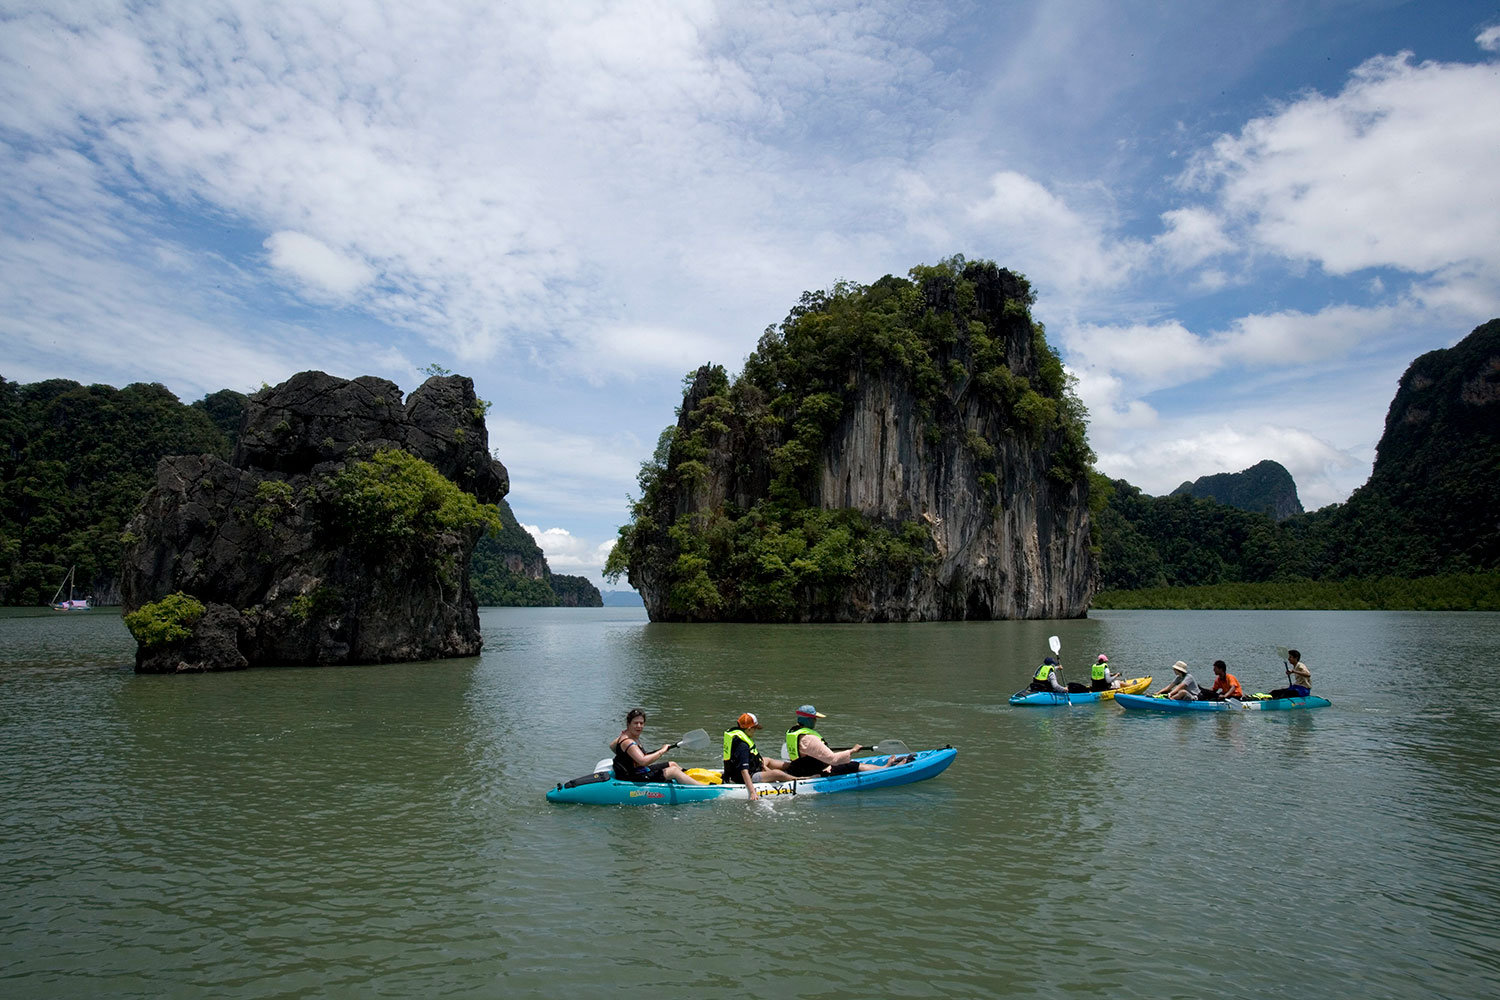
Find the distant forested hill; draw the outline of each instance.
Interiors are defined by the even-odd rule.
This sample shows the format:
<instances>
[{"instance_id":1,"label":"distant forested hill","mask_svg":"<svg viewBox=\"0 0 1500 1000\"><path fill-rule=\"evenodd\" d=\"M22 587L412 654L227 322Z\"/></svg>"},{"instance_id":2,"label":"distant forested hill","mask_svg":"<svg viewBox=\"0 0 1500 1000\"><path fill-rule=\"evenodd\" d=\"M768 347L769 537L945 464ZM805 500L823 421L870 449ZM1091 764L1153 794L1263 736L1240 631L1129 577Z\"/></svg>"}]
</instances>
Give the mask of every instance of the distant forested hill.
<instances>
[{"instance_id":1,"label":"distant forested hill","mask_svg":"<svg viewBox=\"0 0 1500 1000\"><path fill-rule=\"evenodd\" d=\"M500 532L487 534L476 547L471 563L471 584L479 603L486 606L601 607L602 601L599 589L584 577L551 573L544 554L531 535L518 522L508 504L502 500L498 505L504 529Z\"/></svg>"},{"instance_id":2,"label":"distant forested hill","mask_svg":"<svg viewBox=\"0 0 1500 1000\"><path fill-rule=\"evenodd\" d=\"M165 455L209 453L228 460L238 436L248 397L232 390L221 390L187 406L162 385L139 383L119 389L58 379L22 385L0 377L0 605L34 606L48 603L70 566L76 566L77 596L93 596L98 604L119 603L120 534L154 480L157 463ZM551 573L540 549L503 502L499 504L506 531L482 539L471 564L472 582L480 603L549 606L601 606L599 590L586 578Z\"/></svg>"},{"instance_id":3,"label":"distant forested hill","mask_svg":"<svg viewBox=\"0 0 1500 1000\"><path fill-rule=\"evenodd\" d=\"M1266 460L1240 472L1210 475L1191 482L1185 482L1172 492L1171 496L1186 495L1214 500L1243 510L1267 514L1279 521L1304 512L1293 478L1285 467L1274 461Z\"/></svg>"},{"instance_id":4,"label":"distant forested hill","mask_svg":"<svg viewBox=\"0 0 1500 1000\"><path fill-rule=\"evenodd\" d=\"M1500 505L1493 497L1500 476L1500 319L1480 326L1453 348L1431 352L1416 359L1404 374L1389 410L1371 478L1344 503L1282 520L1179 491L1168 497L1150 497L1125 481L1112 482L1113 494L1100 517L1102 590L1133 590L1153 587L1420 577L1500 570Z\"/></svg>"},{"instance_id":5,"label":"distant forested hill","mask_svg":"<svg viewBox=\"0 0 1500 1000\"><path fill-rule=\"evenodd\" d=\"M189 406L160 384L135 383L120 389L59 379L23 385L0 378L0 605L40 605L50 600L70 566L76 566L77 596L93 595L102 603L117 602L121 530L152 483L158 458L168 454L209 453L227 459L238 420L220 419L237 405L242 412L245 396L225 390Z\"/></svg>"}]
</instances>

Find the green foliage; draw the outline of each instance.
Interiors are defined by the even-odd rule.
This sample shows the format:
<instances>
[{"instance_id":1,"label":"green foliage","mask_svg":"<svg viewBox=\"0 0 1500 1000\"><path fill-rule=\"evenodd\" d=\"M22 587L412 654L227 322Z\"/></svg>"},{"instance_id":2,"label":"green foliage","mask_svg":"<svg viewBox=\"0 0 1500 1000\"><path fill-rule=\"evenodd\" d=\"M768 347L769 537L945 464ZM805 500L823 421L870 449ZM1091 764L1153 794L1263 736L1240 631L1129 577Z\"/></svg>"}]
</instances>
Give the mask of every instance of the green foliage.
<instances>
[{"instance_id":1,"label":"green foliage","mask_svg":"<svg viewBox=\"0 0 1500 1000\"><path fill-rule=\"evenodd\" d=\"M268 533L272 531L278 521L293 509L294 492L290 484L280 480L265 480L258 484L256 490L256 504L252 518L257 527Z\"/></svg>"},{"instance_id":2,"label":"green foliage","mask_svg":"<svg viewBox=\"0 0 1500 1000\"><path fill-rule=\"evenodd\" d=\"M335 588L326 586L319 586L309 593L295 596L287 604L287 614L296 622L303 623L310 619L319 619L338 613L342 603Z\"/></svg>"},{"instance_id":3,"label":"green foliage","mask_svg":"<svg viewBox=\"0 0 1500 1000\"><path fill-rule=\"evenodd\" d=\"M1096 594L1092 607L1099 609L1257 609L1358 610L1500 611L1500 572L1414 578L1384 577L1330 581L1291 581L1276 583L1229 583L1187 587L1155 587L1130 591L1110 590Z\"/></svg>"},{"instance_id":4,"label":"green foliage","mask_svg":"<svg viewBox=\"0 0 1500 1000\"><path fill-rule=\"evenodd\" d=\"M205 612L205 607L200 601L179 591L169 595L156 602L151 602L124 616L124 622L131 634L142 647L152 648L187 639L191 636L193 627Z\"/></svg>"},{"instance_id":5,"label":"green foliage","mask_svg":"<svg viewBox=\"0 0 1500 1000\"><path fill-rule=\"evenodd\" d=\"M502 500L496 506L501 529L487 531L476 545L470 564L470 586L479 605L536 607L569 606L602 606L602 598L597 589L585 578L551 573L546 565L544 553L531 535L520 525L508 504Z\"/></svg>"},{"instance_id":6,"label":"green foliage","mask_svg":"<svg viewBox=\"0 0 1500 1000\"><path fill-rule=\"evenodd\" d=\"M57 379L22 386L0 378L0 604L39 605L48 602L70 565L76 566L80 593L91 593L102 603L118 587L121 534L153 481L158 460L167 455L207 453L227 459L231 446L219 424L238 426L237 393L216 393L189 407L160 385L136 383L121 389Z\"/></svg>"},{"instance_id":7,"label":"green foliage","mask_svg":"<svg viewBox=\"0 0 1500 1000\"><path fill-rule=\"evenodd\" d=\"M370 460L356 462L329 480L329 500L337 515L335 522L354 546L368 553L382 552L394 546L415 552L423 543L445 532L466 533L483 529L499 531L504 526L494 508L480 504L472 495L462 490L425 461L397 448L379 451Z\"/></svg>"},{"instance_id":8,"label":"green foliage","mask_svg":"<svg viewBox=\"0 0 1500 1000\"><path fill-rule=\"evenodd\" d=\"M1034 296L1023 276L956 256L866 285L841 280L826 290L804 293L780 325L768 328L734 380L720 366L706 366L686 376L678 424L666 430L638 479L642 491L606 565L606 579L641 571L664 583L671 613L685 618L791 621L924 566L936 558L930 531L921 521L884 523L848 510L824 510L815 495L828 442L867 379L887 379L911 392L924 441L937 448L957 434L973 459L974 489L997 508L1001 447L1043 449L1051 475L1070 483L1079 481L1093 458L1084 438L1084 414L1058 357L1028 313ZM972 389L991 405L991 424L982 432L962 429L963 395Z\"/></svg>"}]
</instances>

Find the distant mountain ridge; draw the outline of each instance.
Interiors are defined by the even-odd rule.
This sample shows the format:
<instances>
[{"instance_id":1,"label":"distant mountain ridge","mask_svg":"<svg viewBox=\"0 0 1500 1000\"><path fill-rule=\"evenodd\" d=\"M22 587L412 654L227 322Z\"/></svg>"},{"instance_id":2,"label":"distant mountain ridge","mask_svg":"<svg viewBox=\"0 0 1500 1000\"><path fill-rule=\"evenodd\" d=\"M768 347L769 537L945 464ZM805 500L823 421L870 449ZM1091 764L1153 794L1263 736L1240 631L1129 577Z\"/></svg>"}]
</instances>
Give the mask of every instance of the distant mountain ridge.
<instances>
[{"instance_id":1,"label":"distant mountain ridge","mask_svg":"<svg viewBox=\"0 0 1500 1000\"><path fill-rule=\"evenodd\" d=\"M1171 496L1187 495L1210 499L1247 511L1266 514L1279 521L1304 512L1293 477L1285 467L1273 460L1265 460L1237 473L1223 473L1201 477L1193 482L1185 482L1172 492Z\"/></svg>"},{"instance_id":2,"label":"distant mountain ridge","mask_svg":"<svg viewBox=\"0 0 1500 1000\"><path fill-rule=\"evenodd\" d=\"M1150 497L1122 479L1109 484L1114 491L1101 515L1101 589L1126 590L1166 586L1432 576L1500 570L1500 506L1493 497L1500 478L1500 321L1485 322L1451 348L1429 352L1415 359L1403 375L1389 409L1370 479L1341 504L1280 519L1253 509L1273 496L1274 485L1257 495L1248 473L1276 463L1263 463L1232 477L1205 477L1167 497ZM1234 499L1206 500L1228 478ZM1274 484L1274 473L1262 482Z\"/></svg>"}]
</instances>

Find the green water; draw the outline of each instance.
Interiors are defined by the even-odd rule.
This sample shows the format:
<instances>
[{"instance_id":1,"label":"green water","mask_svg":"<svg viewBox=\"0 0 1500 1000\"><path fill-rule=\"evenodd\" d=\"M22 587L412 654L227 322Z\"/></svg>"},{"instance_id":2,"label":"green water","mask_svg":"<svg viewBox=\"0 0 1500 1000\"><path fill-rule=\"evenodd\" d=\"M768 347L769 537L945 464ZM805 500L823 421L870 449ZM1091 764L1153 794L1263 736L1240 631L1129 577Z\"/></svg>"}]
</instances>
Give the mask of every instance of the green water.
<instances>
[{"instance_id":1,"label":"green water","mask_svg":"<svg viewBox=\"0 0 1500 1000\"><path fill-rule=\"evenodd\" d=\"M1500 707L1487 697L1500 648L1500 615L1349 612L1102 612L1080 622L800 627L651 625L638 609L485 610L486 651L480 659L358 668L262 670L213 676L135 677L131 642L114 614L5 613L0 625L0 997L975 997L979 996L1478 997L1500 994L1500 757L1495 750ZM900 738L915 748L954 744L960 756L937 780L868 794L671 808L550 806L542 795L553 783L590 770L632 705L648 710L647 741L703 726L716 736L740 710L756 711L773 731L809 700L829 715L822 729L832 743ZM1333 707L1316 712L1143 717L1109 705L1040 709L1006 705L1056 632L1072 677L1100 650L1129 675L1225 658L1249 689L1283 683L1276 645L1299 646Z\"/></svg>"}]
</instances>

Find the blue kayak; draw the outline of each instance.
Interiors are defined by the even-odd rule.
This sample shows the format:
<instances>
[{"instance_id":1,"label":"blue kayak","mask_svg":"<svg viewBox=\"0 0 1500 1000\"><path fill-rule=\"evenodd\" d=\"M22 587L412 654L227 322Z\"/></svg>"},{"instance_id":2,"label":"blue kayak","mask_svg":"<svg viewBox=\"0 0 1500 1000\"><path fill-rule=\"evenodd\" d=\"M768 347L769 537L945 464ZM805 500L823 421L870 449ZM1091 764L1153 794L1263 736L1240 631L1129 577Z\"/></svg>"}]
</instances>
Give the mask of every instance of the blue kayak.
<instances>
[{"instance_id":1,"label":"blue kayak","mask_svg":"<svg viewBox=\"0 0 1500 1000\"><path fill-rule=\"evenodd\" d=\"M1326 699L1316 696L1262 699L1247 698L1243 700L1207 701L1180 701L1164 697L1118 694L1114 700L1125 709L1167 712L1225 712L1294 710L1326 707L1332 704Z\"/></svg>"},{"instance_id":2,"label":"blue kayak","mask_svg":"<svg viewBox=\"0 0 1500 1000\"><path fill-rule=\"evenodd\" d=\"M1064 695L1049 691L1032 691L1025 688L1009 697L1009 704L1013 706L1044 706L1079 705L1110 700L1121 694L1135 693L1147 689L1152 679L1150 675L1126 680L1120 688L1102 691L1077 692Z\"/></svg>"},{"instance_id":3,"label":"blue kayak","mask_svg":"<svg viewBox=\"0 0 1500 1000\"><path fill-rule=\"evenodd\" d=\"M724 800L748 800L748 790L739 783L695 786L666 782L641 783L620 781L606 771L599 771L558 785L545 794L549 802L607 805L667 805ZM757 793L763 797L809 795L870 790L921 781L938 775L950 765L956 756L957 749L946 748L920 751L910 755L913 760L878 770L784 782L756 783ZM862 763L883 764L890 756L858 758Z\"/></svg>"}]
</instances>

